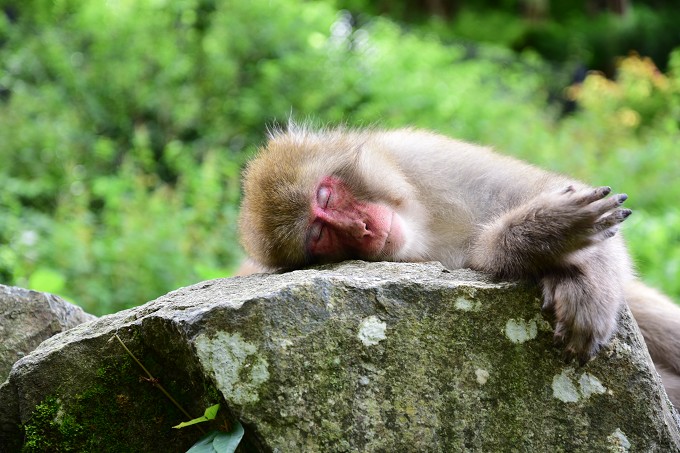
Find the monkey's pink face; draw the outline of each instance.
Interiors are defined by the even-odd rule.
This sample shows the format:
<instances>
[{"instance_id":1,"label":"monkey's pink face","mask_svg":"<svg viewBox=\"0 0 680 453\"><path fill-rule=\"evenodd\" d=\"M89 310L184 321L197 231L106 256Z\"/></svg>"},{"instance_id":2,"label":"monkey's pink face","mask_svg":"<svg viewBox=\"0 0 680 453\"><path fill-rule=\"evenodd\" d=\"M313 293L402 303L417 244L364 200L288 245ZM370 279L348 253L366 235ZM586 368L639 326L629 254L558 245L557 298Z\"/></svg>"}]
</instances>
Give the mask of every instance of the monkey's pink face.
<instances>
[{"instance_id":1,"label":"monkey's pink face","mask_svg":"<svg viewBox=\"0 0 680 453\"><path fill-rule=\"evenodd\" d=\"M324 177L319 184L311 204L311 218L306 240L307 251L316 262L332 262L351 258L371 260L388 260L405 244L404 233L399 215L392 209L384 204L362 201L355 198L345 183L337 177Z\"/></svg>"}]
</instances>

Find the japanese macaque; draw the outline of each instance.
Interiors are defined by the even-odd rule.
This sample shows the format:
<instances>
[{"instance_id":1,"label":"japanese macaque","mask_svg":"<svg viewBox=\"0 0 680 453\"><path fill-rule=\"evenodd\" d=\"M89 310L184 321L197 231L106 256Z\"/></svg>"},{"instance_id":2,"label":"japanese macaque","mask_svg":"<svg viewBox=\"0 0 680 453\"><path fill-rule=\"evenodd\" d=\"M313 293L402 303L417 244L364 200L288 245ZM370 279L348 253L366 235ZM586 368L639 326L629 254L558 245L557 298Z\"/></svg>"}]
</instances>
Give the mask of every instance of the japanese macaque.
<instances>
[{"instance_id":1,"label":"japanese macaque","mask_svg":"<svg viewBox=\"0 0 680 453\"><path fill-rule=\"evenodd\" d=\"M680 307L637 281L618 227L632 212L622 207L628 196L612 193L609 187L592 188L580 182L542 170L485 148L420 130L404 129L390 131L333 129L317 130L292 124L287 131L272 131L269 141L245 170L244 193L240 222L242 242L250 257L263 268L285 270L348 259L400 261L439 261L449 268L469 267L502 278L529 278L541 282L545 308L555 316L555 339L563 345L567 357L586 362L610 339L616 328L619 308L628 300L674 403L680 406Z\"/></svg>"}]
</instances>

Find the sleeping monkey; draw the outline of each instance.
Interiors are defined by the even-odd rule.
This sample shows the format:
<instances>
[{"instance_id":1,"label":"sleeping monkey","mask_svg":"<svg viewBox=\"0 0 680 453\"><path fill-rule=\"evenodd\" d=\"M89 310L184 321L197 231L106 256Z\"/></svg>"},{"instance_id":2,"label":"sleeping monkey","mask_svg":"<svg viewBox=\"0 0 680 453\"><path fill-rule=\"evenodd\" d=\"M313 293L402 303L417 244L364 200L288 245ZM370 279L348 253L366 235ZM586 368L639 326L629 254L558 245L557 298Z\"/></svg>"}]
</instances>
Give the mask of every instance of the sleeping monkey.
<instances>
[{"instance_id":1,"label":"sleeping monkey","mask_svg":"<svg viewBox=\"0 0 680 453\"><path fill-rule=\"evenodd\" d=\"M627 302L638 322L671 400L680 407L680 308L664 296L636 280L623 239L618 230L631 211L622 207L628 196L612 193L609 187L590 187L576 180L551 173L485 148L417 129L380 130L316 129L293 125L286 131L275 131L246 170L240 224L242 242L250 257L265 269L293 269L313 264L355 259L417 262L439 261L450 269L469 267L501 278L537 280L543 289L544 307L555 314L555 338L564 345L565 355L586 363L609 340L616 328L620 306Z\"/></svg>"}]
</instances>

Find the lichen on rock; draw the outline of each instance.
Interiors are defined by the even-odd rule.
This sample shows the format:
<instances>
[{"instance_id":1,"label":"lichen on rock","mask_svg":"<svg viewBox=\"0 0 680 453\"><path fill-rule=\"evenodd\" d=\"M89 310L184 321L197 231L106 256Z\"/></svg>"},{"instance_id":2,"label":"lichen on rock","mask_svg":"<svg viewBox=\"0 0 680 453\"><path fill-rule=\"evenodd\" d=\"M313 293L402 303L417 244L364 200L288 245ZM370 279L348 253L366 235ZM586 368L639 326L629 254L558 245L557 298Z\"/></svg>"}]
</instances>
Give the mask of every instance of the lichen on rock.
<instances>
[{"instance_id":1,"label":"lichen on rock","mask_svg":"<svg viewBox=\"0 0 680 453\"><path fill-rule=\"evenodd\" d=\"M258 387L269 379L266 360L258 352L257 345L244 341L239 333L230 334L226 332L217 332L213 335L205 334L198 335L194 342L199 360L208 374L214 378L217 384L227 399L238 404L254 403L258 400Z\"/></svg>"}]
</instances>

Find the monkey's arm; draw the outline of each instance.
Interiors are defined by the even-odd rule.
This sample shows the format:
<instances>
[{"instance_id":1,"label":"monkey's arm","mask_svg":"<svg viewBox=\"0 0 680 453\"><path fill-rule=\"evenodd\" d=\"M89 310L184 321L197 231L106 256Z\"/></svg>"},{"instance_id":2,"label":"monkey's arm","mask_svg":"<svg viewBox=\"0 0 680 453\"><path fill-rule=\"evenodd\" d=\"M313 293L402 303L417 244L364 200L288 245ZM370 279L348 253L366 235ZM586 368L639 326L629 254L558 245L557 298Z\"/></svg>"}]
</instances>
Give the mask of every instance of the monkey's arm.
<instances>
[{"instance_id":1,"label":"monkey's arm","mask_svg":"<svg viewBox=\"0 0 680 453\"><path fill-rule=\"evenodd\" d=\"M622 241L614 236L620 223L630 215L631 211L620 207L627 197L623 194L606 197L611 192L608 187L577 189L571 186L559 192L541 194L528 202L504 213L482 228L471 247L470 266L506 278L540 278L544 295L544 308L555 315L555 339L564 344L567 358L575 356L583 363L598 351L609 339L616 327L618 311L624 300L622 283L632 275Z\"/></svg>"},{"instance_id":2,"label":"monkey's arm","mask_svg":"<svg viewBox=\"0 0 680 453\"><path fill-rule=\"evenodd\" d=\"M549 272L562 268L566 257L576 251L598 243L615 235L619 225L630 215L631 210L619 208L628 197L623 193L606 198L612 190L608 187L576 189L571 185L560 191L541 194L527 202L504 213L482 226L471 244L469 262L470 267L490 273L502 278L540 277Z\"/></svg>"}]
</instances>

